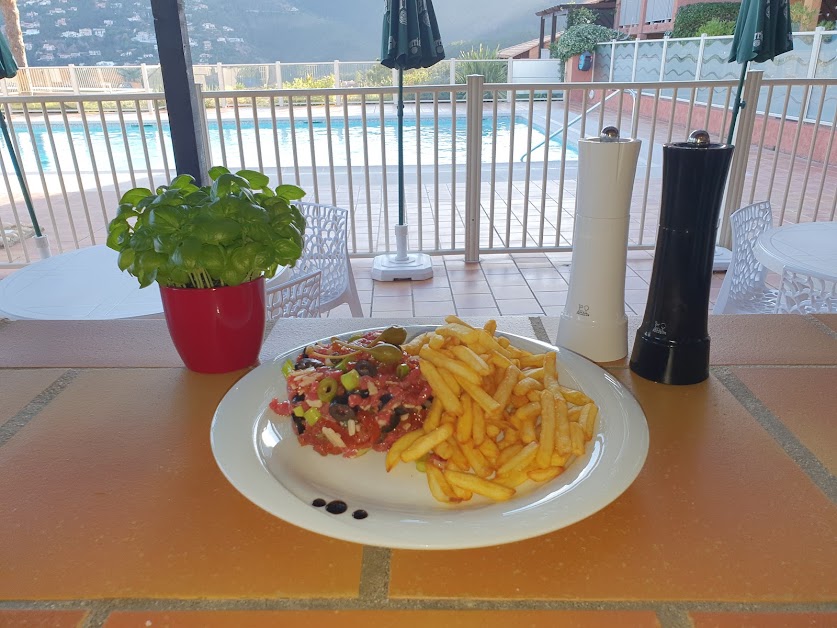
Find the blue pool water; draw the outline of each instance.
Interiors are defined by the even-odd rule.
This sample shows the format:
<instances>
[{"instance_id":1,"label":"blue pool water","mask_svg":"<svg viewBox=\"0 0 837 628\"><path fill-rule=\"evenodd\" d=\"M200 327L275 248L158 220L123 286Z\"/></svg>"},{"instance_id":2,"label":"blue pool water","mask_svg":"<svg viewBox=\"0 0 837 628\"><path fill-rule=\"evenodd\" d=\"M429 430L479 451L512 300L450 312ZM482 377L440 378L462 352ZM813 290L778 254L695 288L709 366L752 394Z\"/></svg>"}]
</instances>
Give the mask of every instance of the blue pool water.
<instances>
[{"instance_id":1,"label":"blue pool water","mask_svg":"<svg viewBox=\"0 0 837 628\"><path fill-rule=\"evenodd\" d=\"M353 167L381 166L383 151L389 167L397 164L397 120L386 119L382 131L379 117L367 119L367 149L364 153L362 120L349 120L347 128L342 118L331 118L331 160L329 156L329 137L325 121L315 121L310 128L307 120L296 120L293 129L288 121L277 121L275 137L271 119L259 120L258 131L252 120L242 120L240 136L233 120L223 120L220 132L216 119L208 121L211 164L221 163L223 155L231 168L259 168L257 145L261 148L263 168L275 167L278 159L283 168L293 166L294 140L300 167L325 166L331 161L337 166L346 166L348 159ZM109 122L105 127L100 123L88 122L89 142L82 122L51 124L52 142L45 124L33 124L34 140L22 118L14 118L14 127L21 150L24 169L28 172L37 173L37 158L46 172L55 172L58 167L67 174L75 170L69 145L72 141L80 172L93 171L93 158L99 170L109 171L111 157L117 172L138 171L148 168L163 169L162 149L166 151L170 167L174 164L168 122L162 124L163 145L155 119L144 116L144 124L127 123L124 135L118 122ZM466 150L466 124L464 119L440 118L436 129L432 119L422 118L417 134L415 119L404 120L404 165L416 165L420 155L421 165L450 164L464 165ZM496 156L498 163L517 162L527 152L528 126L524 118L515 118L513 144L511 116L497 117ZM493 119L485 118L483 125L483 162L491 163L493 149ZM549 160L560 160L561 140L551 140L549 147ZM533 126L531 146L538 146L545 138L543 130ZM567 146L567 160L578 159L575 147ZM540 148L532 154L533 161L543 161L544 149ZM438 149L434 140L438 135Z\"/></svg>"}]
</instances>

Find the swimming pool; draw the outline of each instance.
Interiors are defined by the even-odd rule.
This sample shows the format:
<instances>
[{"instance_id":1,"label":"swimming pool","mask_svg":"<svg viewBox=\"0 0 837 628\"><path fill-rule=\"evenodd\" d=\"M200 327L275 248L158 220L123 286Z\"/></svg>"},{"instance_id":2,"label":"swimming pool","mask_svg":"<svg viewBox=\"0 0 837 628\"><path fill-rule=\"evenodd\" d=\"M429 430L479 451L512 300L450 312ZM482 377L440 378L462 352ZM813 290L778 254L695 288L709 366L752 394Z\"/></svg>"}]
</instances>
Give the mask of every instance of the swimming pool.
<instances>
[{"instance_id":1,"label":"swimming pool","mask_svg":"<svg viewBox=\"0 0 837 628\"><path fill-rule=\"evenodd\" d=\"M71 122L67 128L62 124L51 124L51 130L55 149L53 153L46 124L33 124L34 140L24 122L18 119L14 125L22 156L23 167L28 172L37 173L36 153L45 172L56 172L56 154L62 172L72 172L75 168L70 149L70 141L75 149L79 171L93 171L90 147L99 170L109 170L108 142L117 172L145 171L146 163L142 139L144 135L152 170L163 168L160 138L156 122L126 123L125 138L118 123L89 123L89 143L82 122ZM329 135L325 121L314 120L310 128L307 120L296 120L292 130L289 120L277 121L276 136L278 151L274 148L274 133L271 120L259 120L258 129L252 120L241 120L240 139L234 120L223 120L220 131L216 120L207 121L212 164L221 163L223 147L228 166L258 168L257 137L261 147L262 163L265 168L275 167L277 151L282 168L292 167L294 138L299 167L325 166L329 164ZM397 121L386 119L382 132L380 118L367 118L367 157L363 156L363 120L350 119L347 128L342 118L331 118L331 161L338 167L347 166L347 153L353 167L382 166L382 142L388 168L397 165ZM453 164L454 146L457 165L464 165L466 153L466 120L449 118L439 118L437 132L432 119L422 119L418 134L415 119L404 119L404 164L410 166L417 165L419 148L422 165L433 165L437 156L434 138L438 135L438 163L444 165ZM524 118L515 117L513 145L511 116L497 116L496 158L499 163L518 160L527 152L528 124ZM483 162L490 163L492 156L493 119L485 118L483 122ZM170 166L174 164L168 122L163 122L164 147ZM549 160L560 159L561 141L552 139L549 148ZM545 138L543 130L533 125L531 146L538 146ZM567 147L567 160L577 160L576 148L571 145ZM544 148L533 151L532 161L543 161Z\"/></svg>"}]
</instances>

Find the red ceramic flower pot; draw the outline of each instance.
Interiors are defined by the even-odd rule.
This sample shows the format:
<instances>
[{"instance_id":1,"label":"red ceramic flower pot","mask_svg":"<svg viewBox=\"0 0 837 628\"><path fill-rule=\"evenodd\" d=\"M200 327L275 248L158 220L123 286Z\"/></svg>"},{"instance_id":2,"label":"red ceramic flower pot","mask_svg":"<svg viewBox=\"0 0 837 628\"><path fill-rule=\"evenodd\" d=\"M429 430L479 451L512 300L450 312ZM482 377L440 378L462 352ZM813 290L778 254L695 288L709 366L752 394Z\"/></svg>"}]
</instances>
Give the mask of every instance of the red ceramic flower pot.
<instances>
[{"instance_id":1,"label":"red ceramic flower pot","mask_svg":"<svg viewBox=\"0 0 837 628\"><path fill-rule=\"evenodd\" d=\"M238 286L205 289L161 287L160 291L165 315L170 335L181 358L189 369L201 373L224 373L252 366L257 362L264 335L265 323L265 296L264 277Z\"/></svg>"}]
</instances>

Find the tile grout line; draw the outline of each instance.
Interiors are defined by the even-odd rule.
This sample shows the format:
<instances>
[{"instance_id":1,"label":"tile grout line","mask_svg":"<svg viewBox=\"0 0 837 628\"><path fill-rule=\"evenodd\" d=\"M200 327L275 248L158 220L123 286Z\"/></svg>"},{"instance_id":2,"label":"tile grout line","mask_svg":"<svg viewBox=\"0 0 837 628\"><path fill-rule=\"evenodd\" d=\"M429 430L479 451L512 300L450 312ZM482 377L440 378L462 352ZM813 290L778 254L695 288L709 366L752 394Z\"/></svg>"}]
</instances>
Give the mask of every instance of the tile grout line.
<instances>
[{"instance_id":1,"label":"tile grout line","mask_svg":"<svg viewBox=\"0 0 837 628\"><path fill-rule=\"evenodd\" d=\"M32 420L80 374L81 370L77 369L70 369L66 371L10 419L0 427L0 448L4 445Z\"/></svg>"},{"instance_id":2,"label":"tile grout line","mask_svg":"<svg viewBox=\"0 0 837 628\"><path fill-rule=\"evenodd\" d=\"M325 610L338 611L374 610L379 611L408 610L418 611L441 610L453 611L472 610L518 611L531 610L570 611L576 610L599 611L651 611L657 614L663 628L691 628L691 624L683 622L691 612L734 613L768 612L773 613L837 613L837 602L809 602L793 603L768 601L740 602L693 600L672 601L650 600L569 600L486 598L382 598L378 600L336 597L288 598L270 598L183 599L177 598L116 598L85 600L24 600L0 601L0 611L15 610L73 610L88 611L84 628L99 628L112 612L245 611Z\"/></svg>"},{"instance_id":3,"label":"tile grout line","mask_svg":"<svg viewBox=\"0 0 837 628\"><path fill-rule=\"evenodd\" d=\"M693 624L690 618L687 610L682 608L675 604L666 603L660 605L656 610L657 618L660 624L661 628L693 628Z\"/></svg>"},{"instance_id":4,"label":"tile grout line","mask_svg":"<svg viewBox=\"0 0 837 628\"><path fill-rule=\"evenodd\" d=\"M803 471L809 478L833 503L837 503L837 480L811 451L796 438L793 434L732 371L729 367L712 367L711 372L782 448L785 452Z\"/></svg>"},{"instance_id":5,"label":"tile grout line","mask_svg":"<svg viewBox=\"0 0 837 628\"><path fill-rule=\"evenodd\" d=\"M810 315L805 315L804 319L816 328L832 338L837 340L837 331L832 329L822 321L815 317Z\"/></svg>"},{"instance_id":6,"label":"tile grout line","mask_svg":"<svg viewBox=\"0 0 837 628\"><path fill-rule=\"evenodd\" d=\"M550 341L548 332L546 330L541 317L535 316L531 316L529 320L534 332L537 339L543 342L551 344Z\"/></svg>"},{"instance_id":7,"label":"tile grout line","mask_svg":"<svg viewBox=\"0 0 837 628\"><path fill-rule=\"evenodd\" d=\"M391 564L391 549L374 546L364 546L362 553L358 599L362 603L374 605L385 602L389 599Z\"/></svg>"}]
</instances>

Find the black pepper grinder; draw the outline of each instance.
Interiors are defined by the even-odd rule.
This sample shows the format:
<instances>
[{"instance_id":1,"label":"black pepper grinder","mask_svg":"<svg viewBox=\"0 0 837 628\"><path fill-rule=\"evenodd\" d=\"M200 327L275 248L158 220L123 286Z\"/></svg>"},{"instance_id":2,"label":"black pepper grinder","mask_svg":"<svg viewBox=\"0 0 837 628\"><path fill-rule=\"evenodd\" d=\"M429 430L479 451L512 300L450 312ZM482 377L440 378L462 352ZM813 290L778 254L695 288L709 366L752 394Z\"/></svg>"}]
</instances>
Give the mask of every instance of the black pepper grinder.
<instances>
[{"instance_id":1,"label":"black pepper grinder","mask_svg":"<svg viewBox=\"0 0 837 628\"><path fill-rule=\"evenodd\" d=\"M644 378L660 383L682 385L698 383L708 378L710 345L707 325L710 287L719 214L734 146L724 144L712 144L708 132L700 130L691 133L687 142L663 145L663 175L661 212L652 274L644 319L636 335L630 362L630 369Z\"/></svg>"}]
</instances>

